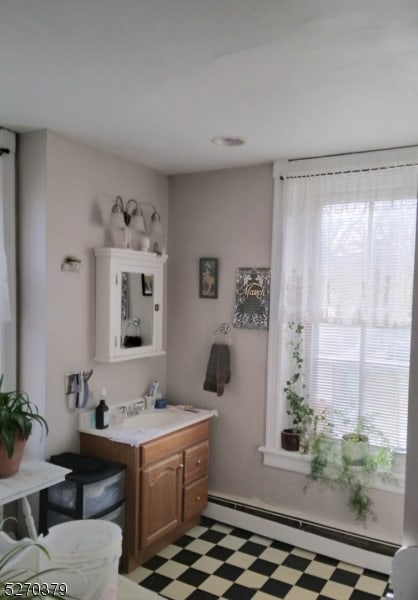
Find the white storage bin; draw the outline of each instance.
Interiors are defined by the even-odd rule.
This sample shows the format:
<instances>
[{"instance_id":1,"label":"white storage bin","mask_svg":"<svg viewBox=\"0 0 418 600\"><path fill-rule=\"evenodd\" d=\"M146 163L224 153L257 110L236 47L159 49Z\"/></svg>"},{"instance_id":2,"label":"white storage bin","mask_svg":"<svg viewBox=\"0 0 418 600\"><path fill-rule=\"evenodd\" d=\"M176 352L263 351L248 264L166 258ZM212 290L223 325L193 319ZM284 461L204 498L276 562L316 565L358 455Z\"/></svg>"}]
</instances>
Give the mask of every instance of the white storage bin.
<instances>
[{"instance_id":1,"label":"white storage bin","mask_svg":"<svg viewBox=\"0 0 418 600\"><path fill-rule=\"evenodd\" d=\"M41 580L51 584L57 581L57 570L67 570L64 574L69 596L86 600L116 600L117 594L118 567L122 549L122 533L120 527L112 523L95 520L75 520L69 523L63 523L52 528L42 541L52 557L49 561L44 555L40 555L40 569L45 570Z\"/></svg>"},{"instance_id":2,"label":"white storage bin","mask_svg":"<svg viewBox=\"0 0 418 600\"><path fill-rule=\"evenodd\" d=\"M114 523L120 526L123 531L124 525L124 504L123 504L115 509L101 516L100 519L109 521ZM47 517L47 525L48 529L56 525L75 520L70 516L69 515L51 510L48 510Z\"/></svg>"},{"instance_id":3,"label":"white storage bin","mask_svg":"<svg viewBox=\"0 0 418 600\"><path fill-rule=\"evenodd\" d=\"M64 509L73 511L77 511L77 493L81 486L82 493L81 512L80 511L77 518L84 518L91 517L102 512L123 500L124 496L124 470L114 475L105 479L91 483L85 483L81 484L68 480L50 487L48 491L48 502Z\"/></svg>"},{"instance_id":4,"label":"white storage bin","mask_svg":"<svg viewBox=\"0 0 418 600\"><path fill-rule=\"evenodd\" d=\"M113 506L118 502L122 500L124 496L124 470L107 479L90 484L88 484L83 487L83 516L88 517L101 512Z\"/></svg>"},{"instance_id":5,"label":"white storage bin","mask_svg":"<svg viewBox=\"0 0 418 600\"><path fill-rule=\"evenodd\" d=\"M124 504L122 505L116 509L102 516L101 519L107 520L120 526L123 531L124 528Z\"/></svg>"},{"instance_id":6,"label":"white storage bin","mask_svg":"<svg viewBox=\"0 0 418 600\"><path fill-rule=\"evenodd\" d=\"M63 508L70 510L76 510L77 490L77 486L74 482L70 481L66 481L50 487L48 490L48 497L49 501Z\"/></svg>"}]
</instances>

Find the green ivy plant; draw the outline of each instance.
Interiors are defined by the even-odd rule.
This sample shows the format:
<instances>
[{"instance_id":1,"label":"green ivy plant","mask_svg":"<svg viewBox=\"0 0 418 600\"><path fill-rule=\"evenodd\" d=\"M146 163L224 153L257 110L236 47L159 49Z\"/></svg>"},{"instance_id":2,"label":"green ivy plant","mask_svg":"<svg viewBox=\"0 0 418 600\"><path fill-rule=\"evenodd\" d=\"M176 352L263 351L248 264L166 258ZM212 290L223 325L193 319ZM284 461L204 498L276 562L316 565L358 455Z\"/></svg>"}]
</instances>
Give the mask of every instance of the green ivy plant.
<instances>
[{"instance_id":1,"label":"green ivy plant","mask_svg":"<svg viewBox=\"0 0 418 600\"><path fill-rule=\"evenodd\" d=\"M285 394L287 402L287 413L291 419L292 431L295 433L304 434L311 423L314 415L314 412L305 399L305 393L306 385L303 381L303 324L290 321L288 327L292 337L289 343L291 350L291 355L294 365L294 372L287 380L283 390Z\"/></svg>"},{"instance_id":2,"label":"green ivy plant","mask_svg":"<svg viewBox=\"0 0 418 600\"><path fill-rule=\"evenodd\" d=\"M11 458L14 451L14 444L16 435L20 435L24 440L28 439L31 433L33 423L37 422L46 433L48 433L48 426L46 420L39 413L37 406L30 401L26 392L20 391L15 391L3 392L1 389L3 382L3 374L0 378L0 444L5 444L7 451L8 457Z\"/></svg>"}]
</instances>

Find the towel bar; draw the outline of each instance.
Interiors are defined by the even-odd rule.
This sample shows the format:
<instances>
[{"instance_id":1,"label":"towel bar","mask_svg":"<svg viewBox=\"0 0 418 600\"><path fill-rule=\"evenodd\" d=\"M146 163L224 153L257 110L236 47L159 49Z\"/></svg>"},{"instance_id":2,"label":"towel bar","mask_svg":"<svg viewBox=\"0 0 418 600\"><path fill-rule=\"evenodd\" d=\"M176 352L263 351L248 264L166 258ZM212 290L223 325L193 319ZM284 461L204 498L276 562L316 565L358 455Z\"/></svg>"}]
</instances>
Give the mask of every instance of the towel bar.
<instances>
[{"instance_id":1,"label":"towel bar","mask_svg":"<svg viewBox=\"0 0 418 600\"><path fill-rule=\"evenodd\" d=\"M214 343L217 335L220 334L224 334L222 335L227 336L226 341L227 345L231 344L231 328L229 324L227 323L221 323L219 327L213 332L212 339L212 343ZM223 342L226 340L222 340Z\"/></svg>"}]
</instances>

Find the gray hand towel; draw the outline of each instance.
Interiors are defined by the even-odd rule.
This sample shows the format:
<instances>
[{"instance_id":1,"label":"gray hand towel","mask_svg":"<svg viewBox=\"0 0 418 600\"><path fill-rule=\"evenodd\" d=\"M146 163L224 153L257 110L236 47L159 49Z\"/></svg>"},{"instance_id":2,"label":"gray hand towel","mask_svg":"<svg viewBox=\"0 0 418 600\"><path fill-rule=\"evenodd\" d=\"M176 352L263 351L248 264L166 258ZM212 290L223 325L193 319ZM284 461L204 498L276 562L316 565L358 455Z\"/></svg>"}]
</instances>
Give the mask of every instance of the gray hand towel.
<instances>
[{"instance_id":1,"label":"gray hand towel","mask_svg":"<svg viewBox=\"0 0 418 600\"><path fill-rule=\"evenodd\" d=\"M207 367L205 380L202 388L207 391L216 392L218 396L222 396L224 391L224 385L229 383L231 375L230 368L230 353L229 346L225 344L216 344L214 343L211 348L209 359Z\"/></svg>"}]
</instances>

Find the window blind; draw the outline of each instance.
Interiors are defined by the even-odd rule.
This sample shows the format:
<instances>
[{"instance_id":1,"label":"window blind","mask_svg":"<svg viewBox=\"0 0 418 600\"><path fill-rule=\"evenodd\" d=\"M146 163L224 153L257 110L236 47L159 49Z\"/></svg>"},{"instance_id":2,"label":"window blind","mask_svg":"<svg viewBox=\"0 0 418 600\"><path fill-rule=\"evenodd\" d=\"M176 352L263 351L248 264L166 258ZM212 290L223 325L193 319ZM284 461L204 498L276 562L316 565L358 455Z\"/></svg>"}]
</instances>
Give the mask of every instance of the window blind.
<instances>
[{"instance_id":1,"label":"window blind","mask_svg":"<svg viewBox=\"0 0 418 600\"><path fill-rule=\"evenodd\" d=\"M406 448L410 337L415 236L416 198L365 201L361 199L354 202L337 201L322 207L320 223L320 248L318 269L322 273L320 292L320 317L305 325L306 337L305 343L311 404L319 409L327 407L337 410L336 433L340 435L351 430L358 421L367 423L372 442L378 444L382 434L393 447Z\"/></svg>"}]
</instances>

